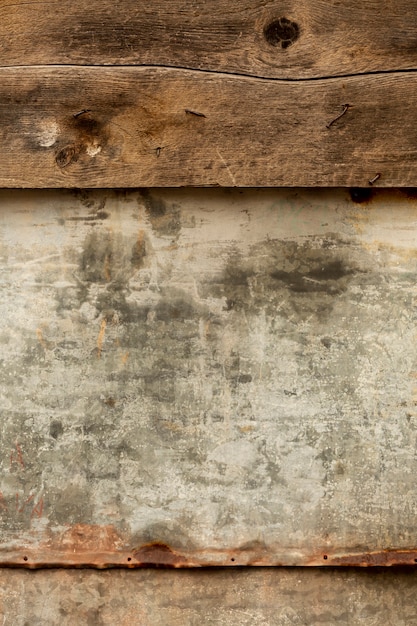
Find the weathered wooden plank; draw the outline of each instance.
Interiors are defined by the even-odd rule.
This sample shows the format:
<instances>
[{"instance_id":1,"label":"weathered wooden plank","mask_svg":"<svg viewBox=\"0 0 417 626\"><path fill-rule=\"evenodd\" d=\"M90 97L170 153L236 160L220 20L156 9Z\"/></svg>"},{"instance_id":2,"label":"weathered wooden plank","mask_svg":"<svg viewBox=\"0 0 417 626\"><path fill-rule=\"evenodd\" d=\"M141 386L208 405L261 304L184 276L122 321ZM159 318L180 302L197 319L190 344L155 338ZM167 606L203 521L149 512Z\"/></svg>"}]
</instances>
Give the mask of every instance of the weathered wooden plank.
<instances>
[{"instance_id":1,"label":"weathered wooden plank","mask_svg":"<svg viewBox=\"0 0 417 626\"><path fill-rule=\"evenodd\" d=\"M415 571L395 570L375 571L267 568L237 569L177 571L145 570L130 571L116 570L99 572L80 570L30 572L18 570L0 571L0 617L4 626L57 626L115 626L226 626L382 626L417 626L417 575Z\"/></svg>"},{"instance_id":2,"label":"weathered wooden plank","mask_svg":"<svg viewBox=\"0 0 417 626\"><path fill-rule=\"evenodd\" d=\"M417 101L417 74L384 75L315 81L305 83L240 78L177 70L125 68L28 68L0 70L0 185L7 187L75 187L206 186L327 186L342 185L367 186L373 179L378 186L413 186L417 181L417 142L415 124Z\"/></svg>"},{"instance_id":3,"label":"weathered wooden plank","mask_svg":"<svg viewBox=\"0 0 417 626\"><path fill-rule=\"evenodd\" d=\"M346 191L263 190L255 191L205 189L116 192L6 191L0 192L0 397L2 411L0 449L0 563L36 567L43 565L141 566L372 564L414 563L416 557L416 327L417 240L416 199L409 193L379 191L364 203L353 202Z\"/></svg>"},{"instance_id":4,"label":"weathered wooden plank","mask_svg":"<svg viewBox=\"0 0 417 626\"><path fill-rule=\"evenodd\" d=\"M252 0L153 0L150 4L133 0L76 0L72 2L9 2L2 0L0 8L0 65L63 64L90 64L163 65L249 74L279 78L321 77L375 71L417 68L417 0L400 0L393 2L348 0L344 2L324 0L302 0L295 2Z\"/></svg>"}]
</instances>

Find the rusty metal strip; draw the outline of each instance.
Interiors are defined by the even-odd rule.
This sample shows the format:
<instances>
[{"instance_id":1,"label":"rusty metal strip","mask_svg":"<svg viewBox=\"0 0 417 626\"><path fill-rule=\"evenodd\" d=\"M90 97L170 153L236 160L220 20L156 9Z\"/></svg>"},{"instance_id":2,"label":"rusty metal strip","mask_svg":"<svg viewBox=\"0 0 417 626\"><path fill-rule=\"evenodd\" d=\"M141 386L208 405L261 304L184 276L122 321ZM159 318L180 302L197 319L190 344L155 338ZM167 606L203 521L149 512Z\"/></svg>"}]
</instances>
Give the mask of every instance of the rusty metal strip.
<instances>
[{"instance_id":1,"label":"rusty metal strip","mask_svg":"<svg viewBox=\"0 0 417 626\"><path fill-rule=\"evenodd\" d=\"M417 565L417 550L384 550L377 552L360 552L347 554L324 552L312 556L297 554L286 554L278 559L266 549L259 548L223 551L209 551L194 553L182 553L163 543L150 543L131 550L121 550L116 548L104 550L86 551L80 546L80 538L95 533L96 529L78 527L70 531L71 536L78 537L74 544L68 544L65 550L41 546L36 549L25 549L21 552L1 553L0 558L0 567L20 567L32 569L45 568L64 568L77 567L103 569L116 567L129 568L153 567L160 568L192 568L207 567L260 566L347 567L372 567L413 566Z\"/></svg>"}]
</instances>

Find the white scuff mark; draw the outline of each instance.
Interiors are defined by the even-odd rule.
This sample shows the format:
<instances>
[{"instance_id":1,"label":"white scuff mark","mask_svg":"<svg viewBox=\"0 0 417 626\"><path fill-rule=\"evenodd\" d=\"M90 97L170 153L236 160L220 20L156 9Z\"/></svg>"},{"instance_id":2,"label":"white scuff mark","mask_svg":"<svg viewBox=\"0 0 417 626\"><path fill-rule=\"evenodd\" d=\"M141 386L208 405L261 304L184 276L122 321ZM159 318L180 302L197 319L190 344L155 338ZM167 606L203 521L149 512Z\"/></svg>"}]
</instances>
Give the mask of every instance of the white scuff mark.
<instances>
[{"instance_id":1,"label":"white scuff mark","mask_svg":"<svg viewBox=\"0 0 417 626\"><path fill-rule=\"evenodd\" d=\"M316 284L321 285L322 283L321 281L304 276L303 279L306 281Z\"/></svg>"},{"instance_id":2,"label":"white scuff mark","mask_svg":"<svg viewBox=\"0 0 417 626\"><path fill-rule=\"evenodd\" d=\"M61 289L70 288L74 287L74 283L69 281L62 280L60 281L56 281L50 285L56 289Z\"/></svg>"},{"instance_id":3,"label":"white scuff mark","mask_svg":"<svg viewBox=\"0 0 417 626\"><path fill-rule=\"evenodd\" d=\"M10 269L23 268L54 259L58 259L62 256L59 254L52 254L22 262L11 264L8 266Z\"/></svg>"},{"instance_id":4,"label":"white scuff mark","mask_svg":"<svg viewBox=\"0 0 417 626\"><path fill-rule=\"evenodd\" d=\"M234 186L237 186L237 184L234 176L229 166L218 149L216 149L217 153L224 165L232 181Z\"/></svg>"},{"instance_id":5,"label":"white scuff mark","mask_svg":"<svg viewBox=\"0 0 417 626\"><path fill-rule=\"evenodd\" d=\"M38 133L38 142L41 147L50 147L56 143L59 133L59 127L56 121L46 121L41 124L41 127Z\"/></svg>"},{"instance_id":6,"label":"white scuff mark","mask_svg":"<svg viewBox=\"0 0 417 626\"><path fill-rule=\"evenodd\" d=\"M96 144L91 144L93 145L89 145L86 150L87 154L91 157L94 157L101 152L101 146Z\"/></svg>"}]
</instances>

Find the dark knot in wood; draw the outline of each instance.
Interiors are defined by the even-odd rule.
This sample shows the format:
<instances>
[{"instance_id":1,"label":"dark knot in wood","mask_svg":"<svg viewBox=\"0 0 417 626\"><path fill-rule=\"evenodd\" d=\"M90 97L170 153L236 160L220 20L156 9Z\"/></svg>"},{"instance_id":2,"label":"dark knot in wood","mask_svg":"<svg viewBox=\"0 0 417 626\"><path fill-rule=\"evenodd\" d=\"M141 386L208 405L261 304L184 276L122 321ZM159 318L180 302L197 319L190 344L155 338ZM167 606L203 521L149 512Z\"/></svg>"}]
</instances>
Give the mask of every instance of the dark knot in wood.
<instances>
[{"instance_id":1,"label":"dark knot in wood","mask_svg":"<svg viewBox=\"0 0 417 626\"><path fill-rule=\"evenodd\" d=\"M77 160L77 151L75 145L68 145L60 150L57 154L55 158L57 165L62 169L69 165L73 162Z\"/></svg>"},{"instance_id":2,"label":"dark knot in wood","mask_svg":"<svg viewBox=\"0 0 417 626\"><path fill-rule=\"evenodd\" d=\"M268 43L274 46L279 46L283 49L286 49L298 39L300 33L300 29L297 23L285 17L281 17L267 25L264 29L264 37Z\"/></svg>"}]
</instances>

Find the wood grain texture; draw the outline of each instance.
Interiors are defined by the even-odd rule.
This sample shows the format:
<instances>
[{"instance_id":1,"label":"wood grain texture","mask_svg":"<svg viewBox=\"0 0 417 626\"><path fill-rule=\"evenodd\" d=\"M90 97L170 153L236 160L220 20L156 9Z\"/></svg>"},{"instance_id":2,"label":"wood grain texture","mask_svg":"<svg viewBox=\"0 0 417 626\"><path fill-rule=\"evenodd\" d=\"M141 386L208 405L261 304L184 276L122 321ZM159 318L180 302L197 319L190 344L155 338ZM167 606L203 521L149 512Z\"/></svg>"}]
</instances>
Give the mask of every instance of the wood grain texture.
<instances>
[{"instance_id":1,"label":"wood grain texture","mask_svg":"<svg viewBox=\"0 0 417 626\"><path fill-rule=\"evenodd\" d=\"M298 568L224 568L212 570L146 570L126 571L115 569L111 571L67 570L20 571L16 569L0 570L0 615L3 626L57 626L149 626L321 626L417 626L417 573L412 567L407 570L395 568L382 571L335 570Z\"/></svg>"},{"instance_id":2,"label":"wood grain texture","mask_svg":"<svg viewBox=\"0 0 417 626\"><path fill-rule=\"evenodd\" d=\"M361 73L373 71L409 69L417 67L417 0L399 0L393 2L350 0L284 0L267 1L260 0L158 0L148 3L132 0L79 0L72 2L8 2L3 0L0 4L0 65L67 64L85 64L162 65L238 73L277 78L307 78ZM265 39L264 29L282 16L298 25L298 39L286 47L272 45Z\"/></svg>"},{"instance_id":3,"label":"wood grain texture","mask_svg":"<svg viewBox=\"0 0 417 626\"><path fill-rule=\"evenodd\" d=\"M366 186L378 175L375 186L415 186L417 179L417 132L414 127L417 101L417 74L408 73L301 82L252 79L192 71L149 68L75 68L6 68L0 71L0 185L6 187L126 187L149 186ZM339 118L348 102L350 108Z\"/></svg>"}]
</instances>

